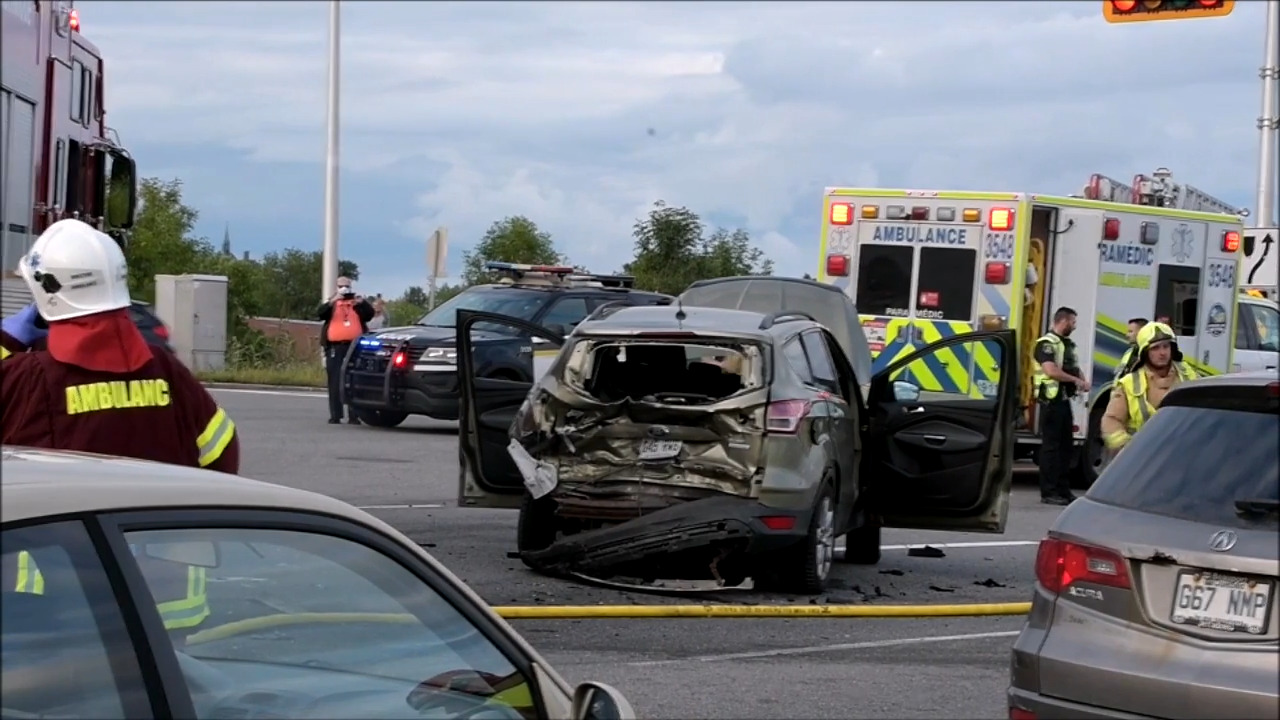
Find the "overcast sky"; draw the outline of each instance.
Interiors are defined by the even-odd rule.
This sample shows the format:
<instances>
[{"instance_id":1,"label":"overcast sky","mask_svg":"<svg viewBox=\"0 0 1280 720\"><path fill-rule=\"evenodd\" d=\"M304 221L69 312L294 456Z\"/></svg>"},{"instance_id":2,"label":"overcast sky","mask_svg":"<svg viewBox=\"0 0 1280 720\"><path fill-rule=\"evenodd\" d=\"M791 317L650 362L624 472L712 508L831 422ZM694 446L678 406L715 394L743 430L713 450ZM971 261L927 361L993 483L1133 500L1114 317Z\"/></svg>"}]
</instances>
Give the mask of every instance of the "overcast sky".
<instances>
[{"instance_id":1,"label":"overcast sky","mask_svg":"<svg viewBox=\"0 0 1280 720\"><path fill-rule=\"evenodd\" d=\"M1073 193L1096 171L1124 180L1165 165L1180 179L1238 205L1254 207L1265 3L1241 1L1229 18L1117 25L1104 22L1099 1L1076 2L484 3L346 2L342 10L341 255L360 263L363 289L397 296L409 284L426 284L425 237L438 225L449 226L451 269L492 221L523 213L549 232L571 260L598 272L615 271L632 252L631 226L658 199L693 209L710 225L744 226L786 276L816 271L822 187L844 185ZM235 252L322 247L328 6L327 2L81 2L82 29L106 57L108 121L138 160L141 175L183 179L188 203L200 211L199 232L218 244L229 222Z\"/></svg>"}]
</instances>

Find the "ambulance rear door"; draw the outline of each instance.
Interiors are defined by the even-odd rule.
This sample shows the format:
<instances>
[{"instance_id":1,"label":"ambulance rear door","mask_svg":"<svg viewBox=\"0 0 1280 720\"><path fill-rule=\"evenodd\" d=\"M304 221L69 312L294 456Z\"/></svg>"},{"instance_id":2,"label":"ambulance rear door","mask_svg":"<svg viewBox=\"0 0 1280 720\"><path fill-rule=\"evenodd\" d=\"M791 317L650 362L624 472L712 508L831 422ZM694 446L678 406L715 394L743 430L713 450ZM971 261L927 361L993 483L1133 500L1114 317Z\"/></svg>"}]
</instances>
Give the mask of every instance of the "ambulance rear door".
<instances>
[{"instance_id":1,"label":"ambulance rear door","mask_svg":"<svg viewBox=\"0 0 1280 720\"><path fill-rule=\"evenodd\" d=\"M848 233L834 222L831 235L853 240L846 243L850 257L848 290L857 307L873 358L873 370L878 372L909 353L941 340L975 330L979 312L1008 315L1007 293L994 311L984 284L984 232L992 221L1007 232L1009 253L1013 247L1013 211L992 218L993 201L943 193L909 193L905 196L856 199L847 209L832 208L828 220L849 219ZM926 362L909 364L902 379L930 392L982 397L995 394L999 381L999 364L996 358L970 356L966 351L971 345L959 344L930 355ZM828 243L829 250L835 250L838 243ZM1014 206L1009 202L1002 203L1006 210ZM1011 288L1005 276L1005 292ZM826 270L832 269L829 255Z\"/></svg>"},{"instance_id":2,"label":"ambulance rear door","mask_svg":"<svg viewBox=\"0 0 1280 720\"><path fill-rule=\"evenodd\" d=\"M1075 344L1079 369L1085 379L1093 377L1093 357L1096 341L1095 332L1099 325L1098 310L1100 255L1103 244L1104 210L1082 207L1058 206L1050 249L1053 256L1049 297L1050 301L1045 313L1047 327L1052 325L1052 315L1058 308L1069 307L1077 312L1077 328L1071 337ZM1087 435L1089 399L1097 396L1101 389L1096 387L1087 398L1084 393L1074 396L1072 403L1074 438L1081 439Z\"/></svg>"},{"instance_id":3,"label":"ambulance rear door","mask_svg":"<svg viewBox=\"0 0 1280 720\"><path fill-rule=\"evenodd\" d=\"M1194 359L1196 370L1202 374L1218 374L1230 372L1232 365L1241 271L1242 228L1238 222L1209 222L1205 223L1186 223L1190 228L1201 224L1206 230L1204 264L1200 279L1199 299L1196 305L1196 351L1194 357L1184 350L1184 359Z\"/></svg>"},{"instance_id":4,"label":"ambulance rear door","mask_svg":"<svg viewBox=\"0 0 1280 720\"><path fill-rule=\"evenodd\" d=\"M1235 310L1239 244L1239 233L1236 225L1232 250L1223 250L1225 225L1199 220L1189 216L1148 217L1144 223L1144 238L1156 245L1156 285L1154 319L1167 321L1174 331L1183 359L1201 374L1218 374L1228 371L1232 346Z\"/></svg>"}]
</instances>

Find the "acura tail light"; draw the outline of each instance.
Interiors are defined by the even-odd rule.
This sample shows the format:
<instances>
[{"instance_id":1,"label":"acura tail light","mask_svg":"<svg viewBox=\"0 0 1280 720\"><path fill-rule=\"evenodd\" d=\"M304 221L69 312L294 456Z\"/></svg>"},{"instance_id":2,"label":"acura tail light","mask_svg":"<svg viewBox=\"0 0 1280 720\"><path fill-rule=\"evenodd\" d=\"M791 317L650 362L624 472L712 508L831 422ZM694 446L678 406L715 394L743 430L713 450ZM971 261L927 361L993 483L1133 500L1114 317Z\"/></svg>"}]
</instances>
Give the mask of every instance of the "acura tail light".
<instances>
[{"instance_id":1,"label":"acura tail light","mask_svg":"<svg viewBox=\"0 0 1280 720\"><path fill-rule=\"evenodd\" d=\"M1074 583L1082 582L1124 589L1131 587L1126 561L1116 552L1112 550L1049 537L1040 542L1035 565L1037 581L1049 591L1058 594Z\"/></svg>"},{"instance_id":2,"label":"acura tail light","mask_svg":"<svg viewBox=\"0 0 1280 720\"><path fill-rule=\"evenodd\" d=\"M803 400L783 400L769 404L766 414L766 428L768 432L787 434L793 434L797 431L802 420L808 415L811 405L809 401Z\"/></svg>"}]
</instances>

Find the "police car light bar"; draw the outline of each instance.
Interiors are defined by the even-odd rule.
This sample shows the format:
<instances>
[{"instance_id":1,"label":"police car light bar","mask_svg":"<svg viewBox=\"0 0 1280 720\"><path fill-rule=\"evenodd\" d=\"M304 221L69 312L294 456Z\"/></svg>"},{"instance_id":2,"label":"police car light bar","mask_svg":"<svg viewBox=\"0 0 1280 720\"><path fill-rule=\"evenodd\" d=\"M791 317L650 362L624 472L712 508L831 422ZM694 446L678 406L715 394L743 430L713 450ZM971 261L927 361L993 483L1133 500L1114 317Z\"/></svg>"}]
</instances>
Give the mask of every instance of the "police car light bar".
<instances>
[{"instance_id":1,"label":"police car light bar","mask_svg":"<svg viewBox=\"0 0 1280 720\"><path fill-rule=\"evenodd\" d=\"M571 275L568 279L572 281L597 282L605 287L622 288L634 288L635 280L634 276L628 275L600 275L584 273Z\"/></svg>"},{"instance_id":2,"label":"police car light bar","mask_svg":"<svg viewBox=\"0 0 1280 720\"><path fill-rule=\"evenodd\" d=\"M485 270L500 272L506 272L514 274L520 274L534 272L562 275L567 275L575 273L575 268L567 266L537 265L492 261L485 263Z\"/></svg>"}]
</instances>

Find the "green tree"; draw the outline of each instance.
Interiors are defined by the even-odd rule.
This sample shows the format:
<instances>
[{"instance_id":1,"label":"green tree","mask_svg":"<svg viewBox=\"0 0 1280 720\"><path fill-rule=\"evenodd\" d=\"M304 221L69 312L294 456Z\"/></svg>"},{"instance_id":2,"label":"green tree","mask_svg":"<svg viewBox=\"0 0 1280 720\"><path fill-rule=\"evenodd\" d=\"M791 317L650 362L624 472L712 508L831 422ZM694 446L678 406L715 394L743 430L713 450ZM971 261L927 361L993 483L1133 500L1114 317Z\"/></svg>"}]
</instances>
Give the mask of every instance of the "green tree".
<instances>
[{"instance_id":1,"label":"green tree","mask_svg":"<svg viewBox=\"0 0 1280 720\"><path fill-rule=\"evenodd\" d=\"M398 300L417 307L427 309L429 296L428 292L419 286L410 286L402 294Z\"/></svg>"},{"instance_id":2,"label":"green tree","mask_svg":"<svg viewBox=\"0 0 1280 720\"><path fill-rule=\"evenodd\" d=\"M488 282L491 276L483 267L485 262L496 261L536 264L556 264L563 261L561 254L556 250L549 234L538 229L534 222L523 216L512 216L493 223L475 247L463 253L463 279L465 286Z\"/></svg>"},{"instance_id":3,"label":"green tree","mask_svg":"<svg viewBox=\"0 0 1280 720\"><path fill-rule=\"evenodd\" d=\"M263 282L259 290L261 294L260 306L264 314L274 317L298 319L315 319L316 308L321 299L323 256L321 251L305 251L291 247L280 251L267 253L260 262ZM339 263L339 273L357 281L360 270L355 262L342 259Z\"/></svg>"},{"instance_id":4,"label":"green tree","mask_svg":"<svg viewBox=\"0 0 1280 720\"><path fill-rule=\"evenodd\" d=\"M767 275L772 273L772 262L766 258L761 250L753 246L746 231L719 229L704 237L705 227L697 215L687 208L669 206L662 201L657 201L647 217L634 225L635 258L624 266L624 272L635 276L637 287L676 295L694 281L710 278L743 275Z\"/></svg>"},{"instance_id":5,"label":"green tree","mask_svg":"<svg viewBox=\"0 0 1280 720\"><path fill-rule=\"evenodd\" d=\"M203 238L193 237L191 233L198 218L198 212L182 201L182 182L178 178L166 181L157 178L143 178L139 187L139 208L127 247L130 293L135 299L146 302L154 302L155 274L180 274L194 272L213 254L213 247Z\"/></svg>"}]
</instances>

